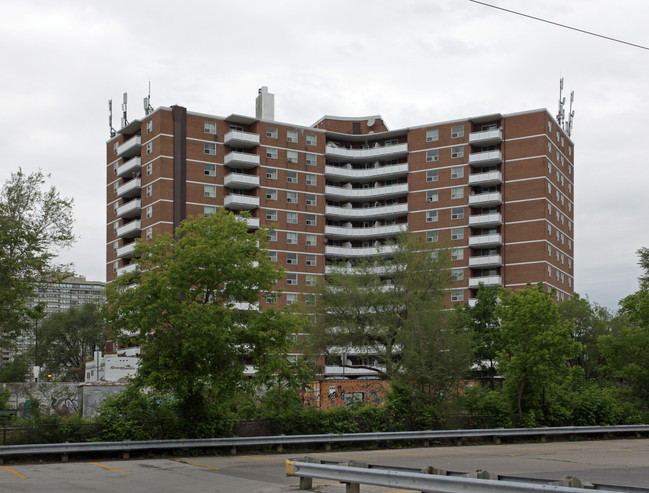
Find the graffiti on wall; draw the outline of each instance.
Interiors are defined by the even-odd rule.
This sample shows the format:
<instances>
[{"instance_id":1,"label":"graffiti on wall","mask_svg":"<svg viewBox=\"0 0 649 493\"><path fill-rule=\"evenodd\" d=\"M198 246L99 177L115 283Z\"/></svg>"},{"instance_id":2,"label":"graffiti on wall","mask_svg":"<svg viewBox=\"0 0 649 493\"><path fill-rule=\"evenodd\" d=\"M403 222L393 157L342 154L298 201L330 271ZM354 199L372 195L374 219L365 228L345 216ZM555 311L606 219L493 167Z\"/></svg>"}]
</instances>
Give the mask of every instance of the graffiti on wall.
<instances>
[{"instance_id":1,"label":"graffiti on wall","mask_svg":"<svg viewBox=\"0 0 649 493\"><path fill-rule=\"evenodd\" d=\"M4 388L9 390L10 397L8 402L9 406L17 411L17 416L25 418L33 417L38 414L45 415L51 415L55 414L63 417L67 417L79 414L81 409L79 391L76 384L72 384L60 382L39 382L40 383L5 384Z\"/></svg>"},{"instance_id":2,"label":"graffiti on wall","mask_svg":"<svg viewBox=\"0 0 649 493\"><path fill-rule=\"evenodd\" d=\"M323 409L338 407L359 403L374 405L376 406L381 405L385 402L385 394L390 391L390 386L387 381L377 380L338 380L334 381L324 381L314 382L313 389L305 394L304 401L306 405L315 405Z\"/></svg>"}]
</instances>

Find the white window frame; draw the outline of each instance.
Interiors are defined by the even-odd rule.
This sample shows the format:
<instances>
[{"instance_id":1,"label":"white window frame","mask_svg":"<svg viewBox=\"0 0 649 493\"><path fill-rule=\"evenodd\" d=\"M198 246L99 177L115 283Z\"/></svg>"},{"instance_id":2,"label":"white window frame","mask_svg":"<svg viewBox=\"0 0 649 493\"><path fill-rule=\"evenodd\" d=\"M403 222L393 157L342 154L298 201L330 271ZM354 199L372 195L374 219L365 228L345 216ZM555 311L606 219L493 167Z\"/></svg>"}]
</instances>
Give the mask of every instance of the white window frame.
<instances>
[{"instance_id":1,"label":"white window frame","mask_svg":"<svg viewBox=\"0 0 649 493\"><path fill-rule=\"evenodd\" d=\"M306 226L316 226L317 224L317 216L314 214L306 214L305 217L305 222Z\"/></svg>"},{"instance_id":2,"label":"white window frame","mask_svg":"<svg viewBox=\"0 0 649 493\"><path fill-rule=\"evenodd\" d=\"M204 121L204 133L215 135L216 135L217 126L216 122L214 122Z\"/></svg>"},{"instance_id":3,"label":"white window frame","mask_svg":"<svg viewBox=\"0 0 649 493\"><path fill-rule=\"evenodd\" d=\"M278 157L278 149L273 147L266 147L266 158L271 159L277 159Z\"/></svg>"},{"instance_id":4,"label":"white window frame","mask_svg":"<svg viewBox=\"0 0 649 493\"><path fill-rule=\"evenodd\" d=\"M298 151L288 150L286 151L287 159L287 163L298 163Z\"/></svg>"},{"instance_id":5,"label":"white window frame","mask_svg":"<svg viewBox=\"0 0 649 493\"><path fill-rule=\"evenodd\" d=\"M314 234L306 234L305 237L305 242L306 246L316 246L317 238L318 237Z\"/></svg>"},{"instance_id":6,"label":"white window frame","mask_svg":"<svg viewBox=\"0 0 649 493\"><path fill-rule=\"evenodd\" d=\"M453 166L455 167L451 167L451 179L459 179L464 177L464 167L462 166Z\"/></svg>"},{"instance_id":7,"label":"white window frame","mask_svg":"<svg viewBox=\"0 0 649 493\"><path fill-rule=\"evenodd\" d=\"M298 173L295 171L287 171L286 178L287 183L298 183Z\"/></svg>"},{"instance_id":8,"label":"white window frame","mask_svg":"<svg viewBox=\"0 0 649 493\"><path fill-rule=\"evenodd\" d=\"M451 199L463 199L464 197L464 188L462 187L452 187L451 190Z\"/></svg>"},{"instance_id":9,"label":"white window frame","mask_svg":"<svg viewBox=\"0 0 649 493\"><path fill-rule=\"evenodd\" d=\"M268 138L277 139L278 137L278 129L275 127L267 127L266 130L266 137Z\"/></svg>"},{"instance_id":10,"label":"white window frame","mask_svg":"<svg viewBox=\"0 0 649 493\"><path fill-rule=\"evenodd\" d=\"M278 211L273 209L267 209L266 212L266 220L269 221L277 221L277 216Z\"/></svg>"},{"instance_id":11,"label":"white window frame","mask_svg":"<svg viewBox=\"0 0 649 493\"><path fill-rule=\"evenodd\" d=\"M464 137L464 125L457 125L451 127L451 138L460 138Z\"/></svg>"},{"instance_id":12,"label":"white window frame","mask_svg":"<svg viewBox=\"0 0 649 493\"><path fill-rule=\"evenodd\" d=\"M426 242L433 243L438 242L439 238L439 232L436 230L426 231Z\"/></svg>"},{"instance_id":13,"label":"white window frame","mask_svg":"<svg viewBox=\"0 0 649 493\"><path fill-rule=\"evenodd\" d=\"M286 139L287 143L297 143L298 141L298 131L296 130L287 130Z\"/></svg>"},{"instance_id":14,"label":"white window frame","mask_svg":"<svg viewBox=\"0 0 649 493\"><path fill-rule=\"evenodd\" d=\"M435 162L439 160L439 153L438 149L432 149L426 151L426 162Z\"/></svg>"},{"instance_id":15,"label":"white window frame","mask_svg":"<svg viewBox=\"0 0 649 493\"><path fill-rule=\"evenodd\" d=\"M287 252L286 255L286 261L287 265L297 265L298 263L298 254L295 252Z\"/></svg>"},{"instance_id":16,"label":"white window frame","mask_svg":"<svg viewBox=\"0 0 649 493\"><path fill-rule=\"evenodd\" d=\"M437 202L439 199L439 192L436 190L428 190L426 193L426 202L428 203Z\"/></svg>"},{"instance_id":17,"label":"white window frame","mask_svg":"<svg viewBox=\"0 0 649 493\"><path fill-rule=\"evenodd\" d=\"M430 211L426 211L426 221L427 223L438 222L439 218L439 215L437 210L428 210Z\"/></svg>"},{"instance_id":18,"label":"white window frame","mask_svg":"<svg viewBox=\"0 0 649 493\"><path fill-rule=\"evenodd\" d=\"M286 284L291 286L295 286L298 285L298 278L297 273L287 273L286 276Z\"/></svg>"},{"instance_id":19,"label":"white window frame","mask_svg":"<svg viewBox=\"0 0 649 493\"><path fill-rule=\"evenodd\" d=\"M286 215L286 220L287 224L298 224L298 216L297 212L287 212Z\"/></svg>"},{"instance_id":20,"label":"white window frame","mask_svg":"<svg viewBox=\"0 0 649 493\"><path fill-rule=\"evenodd\" d=\"M438 141L439 139L439 129L432 129L426 131L426 142L431 142Z\"/></svg>"},{"instance_id":21,"label":"white window frame","mask_svg":"<svg viewBox=\"0 0 649 493\"><path fill-rule=\"evenodd\" d=\"M317 256L314 254L306 254L305 256L306 262L306 266L316 266L317 264Z\"/></svg>"},{"instance_id":22,"label":"white window frame","mask_svg":"<svg viewBox=\"0 0 649 493\"><path fill-rule=\"evenodd\" d=\"M426 173L426 182L437 182L439 179L439 171L437 170L427 170Z\"/></svg>"},{"instance_id":23,"label":"white window frame","mask_svg":"<svg viewBox=\"0 0 649 493\"><path fill-rule=\"evenodd\" d=\"M464 217L464 208L460 207L455 207L451 209L451 218L452 220L456 220L463 219Z\"/></svg>"},{"instance_id":24,"label":"white window frame","mask_svg":"<svg viewBox=\"0 0 649 493\"><path fill-rule=\"evenodd\" d=\"M315 166L317 163L317 155L312 153L306 153L306 164Z\"/></svg>"},{"instance_id":25,"label":"white window frame","mask_svg":"<svg viewBox=\"0 0 649 493\"><path fill-rule=\"evenodd\" d=\"M287 244L296 245L298 244L298 234L295 232L286 232L286 242Z\"/></svg>"},{"instance_id":26,"label":"white window frame","mask_svg":"<svg viewBox=\"0 0 649 493\"><path fill-rule=\"evenodd\" d=\"M317 145L317 134L308 134L307 132L306 137L306 145L310 145L313 146Z\"/></svg>"},{"instance_id":27,"label":"white window frame","mask_svg":"<svg viewBox=\"0 0 649 493\"><path fill-rule=\"evenodd\" d=\"M313 186L317 185L317 175L313 173L306 173L305 178L306 185Z\"/></svg>"},{"instance_id":28,"label":"white window frame","mask_svg":"<svg viewBox=\"0 0 649 493\"><path fill-rule=\"evenodd\" d=\"M278 176L278 173L276 168L267 168L266 171L266 178L270 180L277 180Z\"/></svg>"},{"instance_id":29,"label":"white window frame","mask_svg":"<svg viewBox=\"0 0 649 493\"><path fill-rule=\"evenodd\" d=\"M453 146L451 149L451 158L460 158L464 157L464 146Z\"/></svg>"},{"instance_id":30,"label":"white window frame","mask_svg":"<svg viewBox=\"0 0 649 493\"><path fill-rule=\"evenodd\" d=\"M216 186L214 185L204 185L204 196L207 197L212 198L216 198Z\"/></svg>"},{"instance_id":31,"label":"white window frame","mask_svg":"<svg viewBox=\"0 0 649 493\"><path fill-rule=\"evenodd\" d=\"M452 228L451 231L451 240L460 240L464 239L464 228Z\"/></svg>"},{"instance_id":32,"label":"white window frame","mask_svg":"<svg viewBox=\"0 0 649 493\"><path fill-rule=\"evenodd\" d=\"M277 200L277 190L273 189L266 189L266 200Z\"/></svg>"},{"instance_id":33,"label":"white window frame","mask_svg":"<svg viewBox=\"0 0 649 493\"><path fill-rule=\"evenodd\" d=\"M315 194L306 193L306 205L309 206L316 206L317 204L317 195Z\"/></svg>"},{"instance_id":34,"label":"white window frame","mask_svg":"<svg viewBox=\"0 0 649 493\"><path fill-rule=\"evenodd\" d=\"M297 204L298 202L298 193L293 191L287 191L286 194L286 202L290 204Z\"/></svg>"},{"instance_id":35,"label":"white window frame","mask_svg":"<svg viewBox=\"0 0 649 493\"><path fill-rule=\"evenodd\" d=\"M216 165L211 163L204 163L203 165L204 171L204 175L207 176L216 176Z\"/></svg>"},{"instance_id":36,"label":"white window frame","mask_svg":"<svg viewBox=\"0 0 649 493\"><path fill-rule=\"evenodd\" d=\"M216 143L212 142L205 142L204 145L204 154L207 155L216 155Z\"/></svg>"}]
</instances>

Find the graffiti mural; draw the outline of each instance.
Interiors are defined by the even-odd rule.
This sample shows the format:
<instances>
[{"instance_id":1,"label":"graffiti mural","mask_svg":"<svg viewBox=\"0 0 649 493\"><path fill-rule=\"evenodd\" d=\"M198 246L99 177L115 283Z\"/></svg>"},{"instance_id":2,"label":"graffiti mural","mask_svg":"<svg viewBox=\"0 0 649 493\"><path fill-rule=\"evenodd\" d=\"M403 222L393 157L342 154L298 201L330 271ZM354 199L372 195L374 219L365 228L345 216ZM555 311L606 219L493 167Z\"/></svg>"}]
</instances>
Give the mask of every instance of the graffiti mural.
<instances>
[{"instance_id":1,"label":"graffiti mural","mask_svg":"<svg viewBox=\"0 0 649 493\"><path fill-rule=\"evenodd\" d=\"M2 386L9 391L10 395L8 403L11 409L16 409L18 417L31 418L37 413L44 415L50 415L54 414L64 417L80 414L81 409L79 391L76 383L52 382L41 382L37 383L26 383L6 384Z\"/></svg>"},{"instance_id":2,"label":"graffiti mural","mask_svg":"<svg viewBox=\"0 0 649 493\"><path fill-rule=\"evenodd\" d=\"M303 394L303 400L306 405L314 405L321 409L326 409L334 407L339 407L356 403L363 403L377 406L383 404L385 400L385 394L390 391L390 387L389 382L381 380L329 380L314 382L311 389Z\"/></svg>"}]
</instances>

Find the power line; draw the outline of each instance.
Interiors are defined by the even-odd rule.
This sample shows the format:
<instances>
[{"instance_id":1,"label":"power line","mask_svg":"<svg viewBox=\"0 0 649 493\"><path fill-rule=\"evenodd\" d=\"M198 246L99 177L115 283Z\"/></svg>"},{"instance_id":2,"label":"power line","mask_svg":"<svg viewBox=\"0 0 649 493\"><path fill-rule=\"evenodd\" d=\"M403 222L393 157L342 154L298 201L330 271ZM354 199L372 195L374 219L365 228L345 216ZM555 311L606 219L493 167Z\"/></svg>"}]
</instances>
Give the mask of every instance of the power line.
<instances>
[{"instance_id":1,"label":"power line","mask_svg":"<svg viewBox=\"0 0 649 493\"><path fill-rule=\"evenodd\" d=\"M568 29L590 35L623 44L631 46L649 51L649 47L632 43L615 38L610 37L573 27L530 15L500 7L475 0L468 0L471 2L493 8L524 17L543 22Z\"/></svg>"}]
</instances>

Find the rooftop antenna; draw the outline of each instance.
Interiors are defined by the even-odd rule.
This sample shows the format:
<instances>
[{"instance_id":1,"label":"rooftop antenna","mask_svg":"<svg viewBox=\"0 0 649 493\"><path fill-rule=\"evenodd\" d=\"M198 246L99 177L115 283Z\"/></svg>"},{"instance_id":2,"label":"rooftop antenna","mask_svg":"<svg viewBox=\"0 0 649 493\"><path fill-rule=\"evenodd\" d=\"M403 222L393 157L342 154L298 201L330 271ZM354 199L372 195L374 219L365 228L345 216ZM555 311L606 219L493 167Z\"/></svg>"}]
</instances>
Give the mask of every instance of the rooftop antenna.
<instances>
[{"instance_id":1,"label":"rooftop antenna","mask_svg":"<svg viewBox=\"0 0 649 493\"><path fill-rule=\"evenodd\" d=\"M112 125L112 99L108 99L109 115L109 122L110 134L111 138L115 136L116 132Z\"/></svg>"},{"instance_id":2,"label":"rooftop antenna","mask_svg":"<svg viewBox=\"0 0 649 493\"><path fill-rule=\"evenodd\" d=\"M568 136L570 137L572 132L574 118L575 111L572 109L574 100L574 91L572 91L570 97L569 118L569 119L566 130Z\"/></svg>"},{"instance_id":3,"label":"rooftop antenna","mask_svg":"<svg viewBox=\"0 0 649 493\"><path fill-rule=\"evenodd\" d=\"M151 105L150 103L151 95L150 97L151 91L151 84L149 80L149 86L148 95L144 98L143 102L143 106L145 111L145 115L148 115L152 113L154 109Z\"/></svg>"},{"instance_id":4,"label":"rooftop antenna","mask_svg":"<svg viewBox=\"0 0 649 493\"><path fill-rule=\"evenodd\" d=\"M122 120L122 128L124 128L128 125L127 114L127 94L125 91L123 94L123 100L122 109L123 113Z\"/></svg>"},{"instance_id":5,"label":"rooftop antenna","mask_svg":"<svg viewBox=\"0 0 649 493\"><path fill-rule=\"evenodd\" d=\"M565 97L562 97L562 93L564 80L562 77L560 80L560 89L559 102L558 113L556 117L557 122L561 128L563 127L565 120Z\"/></svg>"}]
</instances>

